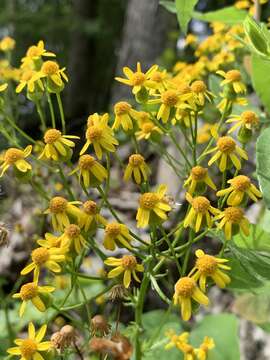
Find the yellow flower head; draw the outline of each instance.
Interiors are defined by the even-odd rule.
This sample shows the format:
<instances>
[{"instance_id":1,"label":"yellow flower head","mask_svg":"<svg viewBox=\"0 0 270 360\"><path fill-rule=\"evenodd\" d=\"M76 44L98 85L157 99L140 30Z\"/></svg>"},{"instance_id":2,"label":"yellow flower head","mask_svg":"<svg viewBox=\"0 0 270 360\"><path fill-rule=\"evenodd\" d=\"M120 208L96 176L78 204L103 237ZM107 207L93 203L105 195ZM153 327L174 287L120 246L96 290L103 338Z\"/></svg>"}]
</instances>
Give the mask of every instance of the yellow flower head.
<instances>
[{"instance_id":1,"label":"yellow flower head","mask_svg":"<svg viewBox=\"0 0 270 360\"><path fill-rule=\"evenodd\" d=\"M105 225L106 221L103 217L99 212L100 210L98 206L95 201L89 200L83 204L83 208L81 218L80 216L78 224L80 228L86 230L84 231L88 231L93 223L94 223L94 225L98 224L102 224Z\"/></svg>"},{"instance_id":2,"label":"yellow flower head","mask_svg":"<svg viewBox=\"0 0 270 360\"><path fill-rule=\"evenodd\" d=\"M224 228L224 232L226 240L230 240L232 236L232 234L238 233L240 229L247 237L249 234L249 223L248 219L244 216L244 212L241 208L232 206L227 208L220 214L215 217L215 219L220 220L221 220L217 227L220 229Z\"/></svg>"},{"instance_id":3,"label":"yellow flower head","mask_svg":"<svg viewBox=\"0 0 270 360\"><path fill-rule=\"evenodd\" d=\"M105 260L104 263L105 264L109 266L114 266L115 268L108 273L108 278L112 278L116 277L121 274L124 273L123 279L123 283L126 289L130 286L131 280L131 275L137 282L141 282L137 276L136 271L141 272L145 271L143 265L137 263L137 262L136 258L132 255L125 255L120 259L114 257L110 257Z\"/></svg>"},{"instance_id":4,"label":"yellow flower head","mask_svg":"<svg viewBox=\"0 0 270 360\"><path fill-rule=\"evenodd\" d=\"M28 338L24 339L17 339L14 341L17 346L8 349L7 352L11 355L20 356L20 360L44 360L43 356L39 353L49 350L51 347L51 341L46 341L42 342L47 330L47 325L43 325L36 334L35 327L31 321L28 326Z\"/></svg>"},{"instance_id":5,"label":"yellow flower head","mask_svg":"<svg viewBox=\"0 0 270 360\"><path fill-rule=\"evenodd\" d=\"M2 52L7 52L13 50L15 47L16 43L14 39L8 36L5 36L0 42L0 50L4 51Z\"/></svg>"},{"instance_id":6,"label":"yellow flower head","mask_svg":"<svg viewBox=\"0 0 270 360\"><path fill-rule=\"evenodd\" d=\"M193 299L197 302L206 306L209 304L209 300L207 296L200 290L196 284L195 280L189 277L181 277L175 285L175 292L173 297L174 305L180 305L182 320L187 321L190 319L192 312L191 300Z\"/></svg>"},{"instance_id":7,"label":"yellow flower head","mask_svg":"<svg viewBox=\"0 0 270 360\"><path fill-rule=\"evenodd\" d=\"M41 239L37 240L37 242L40 246L48 249L53 248L60 248L61 246L61 241L59 238L59 237L52 235L54 234L49 233L45 233L44 238L45 236L45 239Z\"/></svg>"},{"instance_id":8,"label":"yellow flower head","mask_svg":"<svg viewBox=\"0 0 270 360\"><path fill-rule=\"evenodd\" d=\"M191 90L193 94L193 98L194 98L196 104L200 106L204 106L205 102L205 98L206 99L210 102L211 102L214 96L207 88L206 84L201 80L195 80L191 85Z\"/></svg>"},{"instance_id":9,"label":"yellow flower head","mask_svg":"<svg viewBox=\"0 0 270 360\"><path fill-rule=\"evenodd\" d=\"M115 120L112 129L118 130L121 125L124 131L127 131L133 129L133 125L132 118L137 119L138 117L138 112L134 110L130 104L124 101L123 101L116 103L114 106Z\"/></svg>"},{"instance_id":10,"label":"yellow flower head","mask_svg":"<svg viewBox=\"0 0 270 360\"><path fill-rule=\"evenodd\" d=\"M15 148L10 148L5 152L4 157L4 162L1 164L0 169L2 169L0 176L1 177L2 177L9 167L12 166L16 168L19 172L25 173L33 168L32 167L25 159L26 158L31 154L32 149L32 145L28 145L24 150L22 150Z\"/></svg>"},{"instance_id":11,"label":"yellow flower head","mask_svg":"<svg viewBox=\"0 0 270 360\"><path fill-rule=\"evenodd\" d=\"M167 186L163 184L158 187L157 192L148 192L141 195L139 199L139 206L136 217L137 223L137 227L145 227L153 221L158 220L165 221L167 218L167 212L171 211L171 207L166 197Z\"/></svg>"},{"instance_id":12,"label":"yellow flower head","mask_svg":"<svg viewBox=\"0 0 270 360\"><path fill-rule=\"evenodd\" d=\"M82 248L87 246L87 243L84 237L82 236L80 227L78 225L74 224L70 224L64 229L64 233L60 236L61 243L61 247L67 248L71 248L71 246L73 246L77 254L81 253Z\"/></svg>"},{"instance_id":13,"label":"yellow flower head","mask_svg":"<svg viewBox=\"0 0 270 360\"><path fill-rule=\"evenodd\" d=\"M166 335L170 338L170 342L165 346L165 349L170 349L173 347L175 347L182 352L184 356L184 360L195 360L195 352L193 347L189 343L188 345L189 333L185 332L177 336L175 332L171 330Z\"/></svg>"},{"instance_id":14,"label":"yellow flower head","mask_svg":"<svg viewBox=\"0 0 270 360\"><path fill-rule=\"evenodd\" d=\"M197 139L197 143L199 144L203 144L209 141L212 137L216 139L218 138L218 134L217 129L218 128L217 124L213 124L205 123L198 129Z\"/></svg>"},{"instance_id":15,"label":"yellow flower head","mask_svg":"<svg viewBox=\"0 0 270 360\"><path fill-rule=\"evenodd\" d=\"M216 147L209 151L209 153L212 152L216 151L216 154L212 156L213 157L209 160L208 165L210 166L216 161L220 159L219 164L219 168L221 172L224 172L229 166L230 168L230 160L237 170L241 170L241 162L237 156L237 155L241 157L246 160L248 160L248 156L245 150L244 150L237 145L234 139L228 136L222 136L224 137L220 137L217 141L217 145Z\"/></svg>"},{"instance_id":16,"label":"yellow flower head","mask_svg":"<svg viewBox=\"0 0 270 360\"><path fill-rule=\"evenodd\" d=\"M147 165L143 156L139 154L134 154L129 157L129 162L126 168L124 175L124 180L127 181L133 176L135 181L137 184L141 184L142 181L147 181L148 176L150 171L149 167Z\"/></svg>"},{"instance_id":17,"label":"yellow flower head","mask_svg":"<svg viewBox=\"0 0 270 360\"><path fill-rule=\"evenodd\" d=\"M98 159L102 159L103 151L115 152L115 145L118 145L118 141L113 137L113 133L112 129L108 126L108 122L109 116L107 113L101 116L96 113L91 116L91 120L88 124L88 126L85 134L86 138L86 142L81 151L80 154L81 155L85 153L90 145L92 144L95 152Z\"/></svg>"},{"instance_id":18,"label":"yellow flower head","mask_svg":"<svg viewBox=\"0 0 270 360\"><path fill-rule=\"evenodd\" d=\"M251 111L245 111L240 115L232 115L230 119L225 122L230 123L235 123L233 122L237 123L231 127L228 132L229 133L230 133L234 131L239 127L241 126L249 130L250 130L257 127L259 124L259 118L255 112Z\"/></svg>"},{"instance_id":19,"label":"yellow flower head","mask_svg":"<svg viewBox=\"0 0 270 360\"><path fill-rule=\"evenodd\" d=\"M106 249L110 250L114 250L116 246L120 247L124 247L128 249L131 249L130 243L132 240L132 238L126 225L120 223L114 222L110 223L108 223L105 228L105 233L104 240L103 244Z\"/></svg>"},{"instance_id":20,"label":"yellow flower head","mask_svg":"<svg viewBox=\"0 0 270 360\"><path fill-rule=\"evenodd\" d=\"M66 74L65 73L66 68L65 67L60 69L59 65L56 61L48 60L43 63L41 68L34 77L34 80L45 78L52 82L52 83L58 87L62 87L64 84L63 79L67 82L68 82L68 78Z\"/></svg>"},{"instance_id":21,"label":"yellow flower head","mask_svg":"<svg viewBox=\"0 0 270 360\"><path fill-rule=\"evenodd\" d=\"M188 191L191 195L192 194L196 191L196 188L202 184L206 184L207 185L214 190L216 190L216 186L215 185L211 179L208 174L208 169L202 167L198 165L192 168L191 171L190 175L186 181L185 180L184 187L185 187L189 186Z\"/></svg>"},{"instance_id":22,"label":"yellow flower head","mask_svg":"<svg viewBox=\"0 0 270 360\"><path fill-rule=\"evenodd\" d=\"M75 147L75 143L72 141L68 139L72 138L75 139L79 139L79 137L78 136L68 135L62 135L61 131L60 131L56 129L50 129L45 132L44 137L45 146L41 154L40 153L39 159L51 159L55 161L59 161L62 157L62 159L70 156L71 154L69 149Z\"/></svg>"},{"instance_id":23,"label":"yellow flower head","mask_svg":"<svg viewBox=\"0 0 270 360\"><path fill-rule=\"evenodd\" d=\"M231 206L237 206L241 204L246 193L255 203L258 199L256 197L261 198L262 196L261 192L252 184L250 179L247 176L243 175L239 175L235 177L234 178L227 181L230 185L228 188L221 190L217 192L217 196L228 196L227 200L227 204Z\"/></svg>"},{"instance_id":24,"label":"yellow flower head","mask_svg":"<svg viewBox=\"0 0 270 360\"><path fill-rule=\"evenodd\" d=\"M149 92L150 94L154 94L157 91L161 92L166 90L168 75L166 70L160 71L157 70L151 73L150 80L154 82L155 84L155 88L150 90Z\"/></svg>"},{"instance_id":25,"label":"yellow flower head","mask_svg":"<svg viewBox=\"0 0 270 360\"><path fill-rule=\"evenodd\" d=\"M240 71L235 69L227 72L225 72L222 70L217 71L217 75L218 74L225 78L224 79L221 83L221 86L227 85L229 84L232 88L236 94L243 93L247 92L246 91L246 87L244 83L242 81L242 77Z\"/></svg>"},{"instance_id":26,"label":"yellow flower head","mask_svg":"<svg viewBox=\"0 0 270 360\"><path fill-rule=\"evenodd\" d=\"M80 218L81 214L81 210L76 207L75 204L79 204L80 203L76 201L72 202L68 202L65 198L58 196L55 197L53 197L50 201L49 207L46 211L45 209L45 214L51 214L52 218L52 223L54 230L59 231L61 231L70 224L70 221L69 216L74 217L78 220Z\"/></svg>"},{"instance_id":27,"label":"yellow flower head","mask_svg":"<svg viewBox=\"0 0 270 360\"><path fill-rule=\"evenodd\" d=\"M34 68L34 65L37 60L44 56L45 57L53 57L57 56L53 53L52 52L48 52L44 47L44 42L41 40L40 40L37 45L33 45L29 47L26 53L26 56L21 59L22 63L21 68L30 67Z\"/></svg>"},{"instance_id":28,"label":"yellow flower head","mask_svg":"<svg viewBox=\"0 0 270 360\"><path fill-rule=\"evenodd\" d=\"M50 286L40 286L35 282L32 282L21 285L20 292L13 295L13 298L20 298L22 301L19 312L20 317L22 317L25 311L27 302L31 300L32 303L39 311L44 312L46 309L46 307L40 296L40 294L47 294L52 292L56 289L55 288Z\"/></svg>"},{"instance_id":29,"label":"yellow flower head","mask_svg":"<svg viewBox=\"0 0 270 360\"><path fill-rule=\"evenodd\" d=\"M170 118L171 114L174 113L177 107L180 106L182 100L178 91L173 89L169 89L161 93L157 99L148 100L150 104L156 104L161 103L160 107L157 114L157 120L162 119L163 123L167 123Z\"/></svg>"},{"instance_id":30,"label":"yellow flower head","mask_svg":"<svg viewBox=\"0 0 270 360\"><path fill-rule=\"evenodd\" d=\"M66 248L52 248L48 249L45 247L39 247L34 249L31 254L32 262L28 265L21 271L21 275L25 275L29 273L34 270L34 282L38 282L40 271L41 268L45 267L52 271L52 272L57 273L61 272L61 266L57 263L65 261L65 254L67 250Z\"/></svg>"},{"instance_id":31,"label":"yellow flower head","mask_svg":"<svg viewBox=\"0 0 270 360\"><path fill-rule=\"evenodd\" d=\"M199 284L202 291L205 292L206 290L206 283L208 276L221 288L225 288L226 285L230 283L230 277L225 273L221 270L230 270L230 267L223 264L229 260L215 257L204 253L203 250L197 250L196 255L197 259L194 268L190 271L189 277L191 274L195 281L199 280Z\"/></svg>"},{"instance_id":32,"label":"yellow flower head","mask_svg":"<svg viewBox=\"0 0 270 360\"><path fill-rule=\"evenodd\" d=\"M107 171L93 156L86 154L80 156L79 161L78 167L75 168L70 174L70 175L75 173L79 171L79 176L83 183L86 188L87 188L94 185L102 183L107 177L108 175Z\"/></svg>"},{"instance_id":33,"label":"yellow flower head","mask_svg":"<svg viewBox=\"0 0 270 360\"><path fill-rule=\"evenodd\" d=\"M208 352L215 347L215 344L213 339L207 336L205 336L203 342L198 349L195 349L195 353L197 357L198 360L207 360Z\"/></svg>"},{"instance_id":34,"label":"yellow flower head","mask_svg":"<svg viewBox=\"0 0 270 360\"><path fill-rule=\"evenodd\" d=\"M20 93L26 86L28 91L32 94L35 90L36 89L35 84L37 83L39 92L40 91L44 91L44 87L42 81L39 79L35 81L35 77L37 73L36 71L29 69L24 69L26 70L22 71L20 78L20 81L16 88L16 93Z\"/></svg>"},{"instance_id":35,"label":"yellow flower head","mask_svg":"<svg viewBox=\"0 0 270 360\"><path fill-rule=\"evenodd\" d=\"M162 134L162 132L159 127L155 125L152 121L147 121L139 123L139 126L140 130L135 133L137 134L135 134L138 140L148 140L151 136L152 135L158 134Z\"/></svg>"},{"instance_id":36,"label":"yellow flower head","mask_svg":"<svg viewBox=\"0 0 270 360\"><path fill-rule=\"evenodd\" d=\"M155 88L156 86L155 82L151 80L151 76L153 72L154 72L158 69L158 65L154 65L145 73L143 73L141 69L141 65L138 61L137 65L137 69L134 73L130 68L126 67L123 68L123 72L127 79L119 77L114 78L120 82L124 84L132 87L132 90L133 94L137 94L142 88Z\"/></svg>"},{"instance_id":37,"label":"yellow flower head","mask_svg":"<svg viewBox=\"0 0 270 360\"><path fill-rule=\"evenodd\" d=\"M215 215L219 213L219 210L211 206L210 201L206 197L202 196L198 196L193 198L189 193L186 193L186 197L187 201L192 205L184 220L184 226L185 228L189 226L194 228L195 232L200 231L201 227L207 225L209 229L212 227L213 219L211 214Z\"/></svg>"}]
</instances>

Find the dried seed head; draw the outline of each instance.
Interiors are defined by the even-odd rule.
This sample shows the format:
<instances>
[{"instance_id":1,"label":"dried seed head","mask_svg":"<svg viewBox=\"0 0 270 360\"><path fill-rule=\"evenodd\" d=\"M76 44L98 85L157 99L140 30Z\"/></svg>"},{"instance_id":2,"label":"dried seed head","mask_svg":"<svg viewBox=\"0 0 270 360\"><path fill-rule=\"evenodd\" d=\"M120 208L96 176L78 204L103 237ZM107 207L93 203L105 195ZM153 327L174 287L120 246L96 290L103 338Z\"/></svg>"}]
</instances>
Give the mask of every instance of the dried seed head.
<instances>
[{"instance_id":1,"label":"dried seed head","mask_svg":"<svg viewBox=\"0 0 270 360\"><path fill-rule=\"evenodd\" d=\"M93 335L97 334L95 333L100 333L103 335L105 335L109 333L110 326L109 325L105 317L101 315L95 315L91 320L90 322Z\"/></svg>"}]
</instances>

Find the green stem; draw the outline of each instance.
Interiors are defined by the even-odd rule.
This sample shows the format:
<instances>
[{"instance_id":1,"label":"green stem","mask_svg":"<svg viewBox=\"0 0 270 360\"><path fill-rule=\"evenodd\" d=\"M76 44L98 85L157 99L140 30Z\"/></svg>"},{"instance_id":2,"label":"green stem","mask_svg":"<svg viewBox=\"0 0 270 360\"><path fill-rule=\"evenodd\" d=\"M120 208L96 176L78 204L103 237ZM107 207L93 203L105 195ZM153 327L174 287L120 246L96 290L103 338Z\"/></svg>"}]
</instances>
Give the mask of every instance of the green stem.
<instances>
[{"instance_id":1,"label":"green stem","mask_svg":"<svg viewBox=\"0 0 270 360\"><path fill-rule=\"evenodd\" d=\"M47 93L47 98L49 106L51 118L52 126L52 128L56 128L55 114L54 113L53 105L50 93L48 91Z\"/></svg>"},{"instance_id":2,"label":"green stem","mask_svg":"<svg viewBox=\"0 0 270 360\"><path fill-rule=\"evenodd\" d=\"M43 132L45 132L47 127L46 128L46 123L43 111L39 101L37 101L35 102L37 110L37 111L39 115L41 122L41 127Z\"/></svg>"},{"instance_id":3,"label":"green stem","mask_svg":"<svg viewBox=\"0 0 270 360\"><path fill-rule=\"evenodd\" d=\"M65 117L64 113L63 106L60 94L58 91L56 94L58 106L59 108L60 115L62 127L62 131L64 135L66 132L66 128Z\"/></svg>"}]
</instances>

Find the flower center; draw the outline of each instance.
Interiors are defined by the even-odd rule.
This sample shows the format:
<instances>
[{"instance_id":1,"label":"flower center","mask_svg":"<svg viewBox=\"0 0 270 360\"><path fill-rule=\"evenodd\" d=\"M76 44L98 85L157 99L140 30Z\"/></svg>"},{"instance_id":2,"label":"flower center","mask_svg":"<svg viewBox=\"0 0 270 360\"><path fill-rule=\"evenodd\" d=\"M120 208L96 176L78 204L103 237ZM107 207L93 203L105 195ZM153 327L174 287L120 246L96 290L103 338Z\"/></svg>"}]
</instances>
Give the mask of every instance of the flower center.
<instances>
[{"instance_id":1,"label":"flower center","mask_svg":"<svg viewBox=\"0 0 270 360\"><path fill-rule=\"evenodd\" d=\"M191 90L195 93L200 93L205 92L207 88L206 87L205 83L203 81L199 80L195 81L191 84Z\"/></svg>"},{"instance_id":2,"label":"flower center","mask_svg":"<svg viewBox=\"0 0 270 360\"><path fill-rule=\"evenodd\" d=\"M24 300L29 300L37 296L38 292L38 285L37 287L36 283L32 282L33 283L28 283L23 285L20 290L21 299Z\"/></svg>"},{"instance_id":3,"label":"flower center","mask_svg":"<svg viewBox=\"0 0 270 360\"><path fill-rule=\"evenodd\" d=\"M161 99L164 104L170 107L172 107L176 105L178 101L178 96L176 91L172 90L167 90L161 95Z\"/></svg>"},{"instance_id":4,"label":"flower center","mask_svg":"<svg viewBox=\"0 0 270 360\"><path fill-rule=\"evenodd\" d=\"M212 256L208 255L204 255L197 259L196 264L196 265L198 269L202 274L209 275L213 274L217 268L217 263L216 259Z\"/></svg>"},{"instance_id":5,"label":"flower center","mask_svg":"<svg viewBox=\"0 0 270 360\"><path fill-rule=\"evenodd\" d=\"M55 214L64 212L66 210L68 202L67 201L65 198L57 196L57 197L52 198L50 202L49 208L51 213L55 213Z\"/></svg>"},{"instance_id":6,"label":"flower center","mask_svg":"<svg viewBox=\"0 0 270 360\"><path fill-rule=\"evenodd\" d=\"M195 281L191 278L187 277L182 277L184 278L179 279L177 283L175 285L175 292L179 295L183 297L191 297L196 286L196 285Z\"/></svg>"},{"instance_id":7,"label":"flower center","mask_svg":"<svg viewBox=\"0 0 270 360\"><path fill-rule=\"evenodd\" d=\"M195 212L200 213L206 213L208 210L210 206L210 202L206 197L202 196L197 196L199 197L195 197L192 202L192 206L195 211Z\"/></svg>"},{"instance_id":8,"label":"flower center","mask_svg":"<svg viewBox=\"0 0 270 360\"><path fill-rule=\"evenodd\" d=\"M222 152L226 153L230 153L234 151L236 146L236 144L232 137L226 136L222 136L224 137L220 137L217 142L218 149Z\"/></svg>"},{"instance_id":9,"label":"flower center","mask_svg":"<svg viewBox=\"0 0 270 360\"><path fill-rule=\"evenodd\" d=\"M49 253L48 249L40 247L32 251L32 254L31 254L33 262L38 265L41 265L45 263L49 258Z\"/></svg>"},{"instance_id":10,"label":"flower center","mask_svg":"<svg viewBox=\"0 0 270 360\"><path fill-rule=\"evenodd\" d=\"M151 76L151 80L157 82L162 82L163 78L162 74L163 75L161 72L155 71L157 72L154 72Z\"/></svg>"},{"instance_id":11,"label":"flower center","mask_svg":"<svg viewBox=\"0 0 270 360\"><path fill-rule=\"evenodd\" d=\"M80 169L87 170L89 170L94 164L96 160L95 159L95 158L90 155L86 154L81 156L80 155L79 164Z\"/></svg>"},{"instance_id":12,"label":"flower center","mask_svg":"<svg viewBox=\"0 0 270 360\"><path fill-rule=\"evenodd\" d=\"M37 344L35 340L31 339L24 339L20 346L20 348L21 354L23 358L28 359L32 358L32 356L36 353L37 349Z\"/></svg>"},{"instance_id":13,"label":"flower center","mask_svg":"<svg viewBox=\"0 0 270 360\"><path fill-rule=\"evenodd\" d=\"M196 166L192 168L191 173L192 179L196 181L202 181L205 177L207 173L208 169L206 168L204 168L200 166Z\"/></svg>"},{"instance_id":14,"label":"flower center","mask_svg":"<svg viewBox=\"0 0 270 360\"><path fill-rule=\"evenodd\" d=\"M226 80L232 81L232 82L236 81L240 81L241 79L241 75L240 71L236 70L231 70L226 73Z\"/></svg>"},{"instance_id":15,"label":"flower center","mask_svg":"<svg viewBox=\"0 0 270 360\"><path fill-rule=\"evenodd\" d=\"M121 234L121 228L120 224L116 223L109 223L111 224L107 224L105 229L105 233L109 236L113 238L115 238Z\"/></svg>"},{"instance_id":16,"label":"flower center","mask_svg":"<svg viewBox=\"0 0 270 360\"><path fill-rule=\"evenodd\" d=\"M135 72L132 76L131 80L133 84L133 86L138 86L143 84L146 79L145 73L144 75L142 72Z\"/></svg>"},{"instance_id":17,"label":"flower center","mask_svg":"<svg viewBox=\"0 0 270 360\"><path fill-rule=\"evenodd\" d=\"M152 209L155 207L159 200L159 198L157 194L148 192L149 193L144 193L144 194L140 196L139 203L140 207L151 210Z\"/></svg>"},{"instance_id":18,"label":"flower center","mask_svg":"<svg viewBox=\"0 0 270 360\"><path fill-rule=\"evenodd\" d=\"M138 167L144 163L144 157L139 154L132 154L129 158L129 164L133 167Z\"/></svg>"},{"instance_id":19,"label":"flower center","mask_svg":"<svg viewBox=\"0 0 270 360\"><path fill-rule=\"evenodd\" d=\"M138 114L139 118L142 122L147 122L145 121L149 120L150 116L149 113L148 113L144 111L140 111Z\"/></svg>"},{"instance_id":20,"label":"flower center","mask_svg":"<svg viewBox=\"0 0 270 360\"><path fill-rule=\"evenodd\" d=\"M142 125L142 131L147 134L152 132L153 128L154 128L154 124L153 124L149 122L150 123L146 123Z\"/></svg>"},{"instance_id":21,"label":"flower center","mask_svg":"<svg viewBox=\"0 0 270 360\"><path fill-rule=\"evenodd\" d=\"M41 54L40 50L37 46L33 45L34 46L30 46L27 51L26 55L28 56L26 57L31 57L40 56Z\"/></svg>"},{"instance_id":22,"label":"flower center","mask_svg":"<svg viewBox=\"0 0 270 360\"><path fill-rule=\"evenodd\" d=\"M231 180L230 182L234 190L245 191L250 187L251 183L250 179L246 176L243 175L239 175L232 179Z\"/></svg>"},{"instance_id":23,"label":"flower center","mask_svg":"<svg viewBox=\"0 0 270 360\"><path fill-rule=\"evenodd\" d=\"M59 65L54 61L48 60L43 63L41 70L44 74L48 75L52 75L57 73L59 70Z\"/></svg>"},{"instance_id":24,"label":"flower center","mask_svg":"<svg viewBox=\"0 0 270 360\"><path fill-rule=\"evenodd\" d=\"M31 70L27 70L22 74L21 79L22 81L26 81L26 82L30 80L32 77L34 73L35 72Z\"/></svg>"},{"instance_id":25,"label":"flower center","mask_svg":"<svg viewBox=\"0 0 270 360\"><path fill-rule=\"evenodd\" d=\"M11 148L7 150L5 154L4 159L8 164L13 164L17 161L24 158L24 152L22 150L14 148Z\"/></svg>"},{"instance_id":26,"label":"flower center","mask_svg":"<svg viewBox=\"0 0 270 360\"><path fill-rule=\"evenodd\" d=\"M89 200L87 201L83 204L84 211L88 214L91 215L93 215L97 214L98 210L97 204L93 201L91 200Z\"/></svg>"},{"instance_id":27,"label":"flower center","mask_svg":"<svg viewBox=\"0 0 270 360\"><path fill-rule=\"evenodd\" d=\"M126 102L122 101L123 102L119 102L115 104L114 109L116 115L120 115L128 113L131 109L132 108L130 104Z\"/></svg>"},{"instance_id":28,"label":"flower center","mask_svg":"<svg viewBox=\"0 0 270 360\"><path fill-rule=\"evenodd\" d=\"M259 123L259 119L256 113L252 111L245 111L241 114L241 118L245 124L257 125Z\"/></svg>"},{"instance_id":29,"label":"flower center","mask_svg":"<svg viewBox=\"0 0 270 360\"><path fill-rule=\"evenodd\" d=\"M44 140L46 144L51 144L58 140L61 136L61 131L60 131L56 129L50 129L48 130L47 130L44 136Z\"/></svg>"},{"instance_id":30,"label":"flower center","mask_svg":"<svg viewBox=\"0 0 270 360\"><path fill-rule=\"evenodd\" d=\"M235 224L239 224L243 218L244 217L244 213L242 209L237 207L229 207L225 209L224 212L226 220L231 222Z\"/></svg>"},{"instance_id":31,"label":"flower center","mask_svg":"<svg viewBox=\"0 0 270 360\"><path fill-rule=\"evenodd\" d=\"M80 229L78 225L75 224L71 224L65 228L65 233L68 237L72 239L77 238L80 234Z\"/></svg>"},{"instance_id":32,"label":"flower center","mask_svg":"<svg viewBox=\"0 0 270 360\"><path fill-rule=\"evenodd\" d=\"M93 125L91 126L89 126L86 132L86 138L91 141L99 140L101 138L102 134L102 130L99 126Z\"/></svg>"},{"instance_id":33,"label":"flower center","mask_svg":"<svg viewBox=\"0 0 270 360\"><path fill-rule=\"evenodd\" d=\"M191 90L190 86L184 83L180 84L177 88L179 92L181 95L186 94L191 92Z\"/></svg>"},{"instance_id":34,"label":"flower center","mask_svg":"<svg viewBox=\"0 0 270 360\"><path fill-rule=\"evenodd\" d=\"M122 266L125 268L123 269L134 270L137 264L136 258L132 255L124 255L122 258Z\"/></svg>"}]
</instances>

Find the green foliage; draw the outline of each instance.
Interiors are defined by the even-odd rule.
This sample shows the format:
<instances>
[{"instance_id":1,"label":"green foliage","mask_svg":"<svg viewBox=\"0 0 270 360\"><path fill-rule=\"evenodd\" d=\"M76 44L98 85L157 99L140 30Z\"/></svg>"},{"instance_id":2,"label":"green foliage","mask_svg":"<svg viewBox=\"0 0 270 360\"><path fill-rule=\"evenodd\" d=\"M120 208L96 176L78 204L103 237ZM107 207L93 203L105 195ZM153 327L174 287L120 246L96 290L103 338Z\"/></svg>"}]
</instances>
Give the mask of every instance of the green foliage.
<instances>
[{"instance_id":1,"label":"green foliage","mask_svg":"<svg viewBox=\"0 0 270 360\"><path fill-rule=\"evenodd\" d=\"M270 94L268 90L269 86L270 78L270 61L264 58L263 58L256 54L252 54L252 64L251 77L253 86L262 103L265 107L268 112L270 112Z\"/></svg>"},{"instance_id":2,"label":"green foliage","mask_svg":"<svg viewBox=\"0 0 270 360\"><path fill-rule=\"evenodd\" d=\"M247 16L244 22L244 26L245 32L249 40L249 46L250 44L252 50L259 55L264 57L270 54L270 45L269 32L265 26L261 24L258 24L254 19L249 16Z\"/></svg>"},{"instance_id":3,"label":"green foliage","mask_svg":"<svg viewBox=\"0 0 270 360\"><path fill-rule=\"evenodd\" d=\"M173 13L177 14L175 13L177 12L176 10L175 3L173 1L165 0L160 0L159 3L161 5L170 12Z\"/></svg>"},{"instance_id":4,"label":"green foliage","mask_svg":"<svg viewBox=\"0 0 270 360\"><path fill-rule=\"evenodd\" d=\"M229 6L231 7L226 7L222 9L214 11L204 13L194 12L193 15L194 18L200 20L204 21L209 22L215 21L233 25L233 24L242 23L243 21L246 17L246 11L237 9L233 6Z\"/></svg>"},{"instance_id":5,"label":"green foliage","mask_svg":"<svg viewBox=\"0 0 270 360\"><path fill-rule=\"evenodd\" d=\"M175 0L175 4L177 12L177 17L181 30L186 34L189 21L190 21L192 16L193 10L198 0Z\"/></svg>"},{"instance_id":6,"label":"green foliage","mask_svg":"<svg viewBox=\"0 0 270 360\"><path fill-rule=\"evenodd\" d=\"M269 148L270 140L270 128L267 128L262 132L257 141L256 147L257 169L257 174L262 192L264 200L268 208L270 208L270 155L269 157L270 152ZM266 72L265 77L266 79L269 74L269 69L267 74ZM265 86L265 93L269 92ZM270 101L269 104L270 107Z\"/></svg>"},{"instance_id":7,"label":"green foliage","mask_svg":"<svg viewBox=\"0 0 270 360\"><path fill-rule=\"evenodd\" d=\"M244 236L243 234L239 234L235 236L234 237L234 241L237 246L248 249L253 250L261 251L270 252L270 233L264 230L261 226L257 225L250 224L250 232L249 236Z\"/></svg>"}]
</instances>

